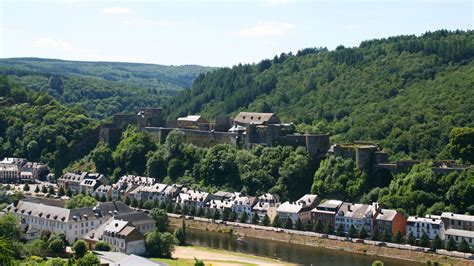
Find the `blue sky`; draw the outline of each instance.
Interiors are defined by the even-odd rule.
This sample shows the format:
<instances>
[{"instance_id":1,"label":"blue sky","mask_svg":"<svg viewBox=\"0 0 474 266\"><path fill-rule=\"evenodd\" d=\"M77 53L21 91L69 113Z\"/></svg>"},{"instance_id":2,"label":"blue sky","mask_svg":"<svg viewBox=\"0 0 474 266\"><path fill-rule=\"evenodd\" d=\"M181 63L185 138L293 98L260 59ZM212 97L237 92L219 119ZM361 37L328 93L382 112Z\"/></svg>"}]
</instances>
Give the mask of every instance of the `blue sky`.
<instances>
[{"instance_id":1,"label":"blue sky","mask_svg":"<svg viewBox=\"0 0 474 266\"><path fill-rule=\"evenodd\" d=\"M270 58L282 52L296 51L306 47L326 47L333 50L337 45L356 46L363 40L386 37L403 34L418 34L439 29L473 29L474 19L474 1L416 1L375 1L265 0L227 1L223 0L191 1L170 0L146 1L91 1L86 0L42 1L0 0L0 57L36 57L94 61L117 61L153 63L170 65L195 64L214 66L230 66L235 64L257 62L264 58Z\"/></svg>"}]
</instances>

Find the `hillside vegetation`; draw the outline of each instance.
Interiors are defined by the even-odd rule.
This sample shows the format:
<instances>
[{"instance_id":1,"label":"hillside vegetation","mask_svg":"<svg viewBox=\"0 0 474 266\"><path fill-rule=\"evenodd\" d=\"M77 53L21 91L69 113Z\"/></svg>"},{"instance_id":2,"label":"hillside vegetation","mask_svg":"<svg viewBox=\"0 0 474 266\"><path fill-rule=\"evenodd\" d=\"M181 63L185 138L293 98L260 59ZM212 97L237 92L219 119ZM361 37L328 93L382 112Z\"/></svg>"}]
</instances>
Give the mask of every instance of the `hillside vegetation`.
<instances>
[{"instance_id":1,"label":"hillside vegetation","mask_svg":"<svg viewBox=\"0 0 474 266\"><path fill-rule=\"evenodd\" d=\"M68 105L76 105L84 109L90 115L97 118L104 118L120 112L133 112L142 107L154 107L161 106L163 101L174 95L179 91L190 86L196 76L213 69L196 65L172 66L132 63L104 62L87 62L32 58L13 58L11 59L0 59L0 74L6 74L18 84L36 91L48 93L56 99Z\"/></svg>"},{"instance_id":2,"label":"hillside vegetation","mask_svg":"<svg viewBox=\"0 0 474 266\"><path fill-rule=\"evenodd\" d=\"M80 158L94 148L98 140L98 121L90 118L83 112L76 108L69 108L60 104L47 94L34 92L10 82L5 76L0 76L0 157L22 157L32 161L41 161L48 164L51 169L57 174L61 174L62 170L71 162Z\"/></svg>"},{"instance_id":3,"label":"hillside vegetation","mask_svg":"<svg viewBox=\"0 0 474 266\"><path fill-rule=\"evenodd\" d=\"M283 121L294 122L304 132L329 132L333 141L376 140L384 149L392 154L392 159L411 158L415 159L446 158L448 153L444 148L448 142L449 133L453 127L474 126L474 32L450 32L442 30L418 36L401 36L385 39L365 41L355 48L338 47L333 52L323 48L312 48L299 51L296 55L282 54L270 60L266 59L255 65L240 65L199 75L191 87L172 99L167 106L172 117L197 113L204 115L211 119L222 113L234 115L239 111L277 112Z\"/></svg>"}]
</instances>

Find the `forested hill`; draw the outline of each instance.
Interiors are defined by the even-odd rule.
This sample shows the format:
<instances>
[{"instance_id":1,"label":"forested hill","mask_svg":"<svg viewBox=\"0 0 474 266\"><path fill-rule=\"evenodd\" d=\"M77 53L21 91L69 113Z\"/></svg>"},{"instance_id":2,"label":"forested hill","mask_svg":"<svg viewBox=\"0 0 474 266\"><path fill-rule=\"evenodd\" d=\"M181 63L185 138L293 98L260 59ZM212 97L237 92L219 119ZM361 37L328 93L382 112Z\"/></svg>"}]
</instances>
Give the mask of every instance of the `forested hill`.
<instances>
[{"instance_id":1,"label":"forested hill","mask_svg":"<svg viewBox=\"0 0 474 266\"><path fill-rule=\"evenodd\" d=\"M61 174L62 170L71 162L81 158L97 145L99 121L89 118L82 110L66 107L57 102L49 95L32 91L17 85L9 80L4 76L0 74L0 158L7 157L19 157L26 158L31 161L40 161L48 164L51 169L57 174Z\"/></svg>"},{"instance_id":2,"label":"forested hill","mask_svg":"<svg viewBox=\"0 0 474 266\"><path fill-rule=\"evenodd\" d=\"M103 118L119 112L133 112L142 107L154 107L162 105L162 101L167 99L181 90L190 86L196 76L214 69L195 65L169 66L151 64L108 62L94 62L70 61L51 59L29 58L12 58L10 59L0 59L0 74L6 74L19 85L30 88L35 91L46 92L58 100L69 105L76 105L81 107L94 117Z\"/></svg>"},{"instance_id":3,"label":"forested hill","mask_svg":"<svg viewBox=\"0 0 474 266\"><path fill-rule=\"evenodd\" d=\"M385 39L364 41L356 48L337 47L333 52L323 48L312 48L300 50L296 55L282 54L253 65L240 65L199 75L190 89L184 91L170 101L167 107L171 117L199 113L211 119L222 113L233 115L242 110L265 112L276 112L285 122L295 122L305 132L330 132L334 141L369 140L377 141L392 154L393 159L408 158L418 159L446 157L445 147L449 133L454 126L474 126L474 31L451 32L443 30L417 36L401 36Z\"/></svg>"}]
</instances>

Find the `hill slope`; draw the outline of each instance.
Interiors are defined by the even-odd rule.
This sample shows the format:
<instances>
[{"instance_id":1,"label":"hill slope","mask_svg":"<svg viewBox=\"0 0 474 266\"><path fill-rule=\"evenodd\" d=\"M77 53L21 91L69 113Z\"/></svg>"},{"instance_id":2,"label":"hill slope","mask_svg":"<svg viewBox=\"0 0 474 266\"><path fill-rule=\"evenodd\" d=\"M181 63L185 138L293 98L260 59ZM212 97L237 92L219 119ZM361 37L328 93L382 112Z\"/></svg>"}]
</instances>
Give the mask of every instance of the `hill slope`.
<instances>
[{"instance_id":1,"label":"hill slope","mask_svg":"<svg viewBox=\"0 0 474 266\"><path fill-rule=\"evenodd\" d=\"M212 70L212 68L193 65L177 66L169 66L149 64L109 62L92 62L70 61L51 59L27 58L13 58L9 59L0 59L0 74L6 74L19 85L27 87L36 91L46 92L62 102L70 105L74 104L84 108L91 116L103 118L119 112L132 112L141 107L150 106L160 106L162 100L166 99L189 86L197 75Z\"/></svg>"},{"instance_id":2,"label":"hill slope","mask_svg":"<svg viewBox=\"0 0 474 266\"><path fill-rule=\"evenodd\" d=\"M0 158L7 157L22 157L32 161L41 161L47 163L56 174L60 174L63 168L71 162L79 159L95 147L98 139L98 130L99 122L87 116L84 112L63 106L48 95L43 93L37 93L26 88L21 87L11 82L4 76L0 75Z\"/></svg>"},{"instance_id":3,"label":"hill slope","mask_svg":"<svg viewBox=\"0 0 474 266\"><path fill-rule=\"evenodd\" d=\"M379 40L364 41L356 48L338 47L334 52L323 49L306 49L299 51L297 55L283 54L271 60L266 59L255 65L242 65L217 70L198 77L191 88L172 99L167 108L172 117L193 113L200 113L212 119L219 114L234 114L242 110L266 112L275 112L286 121L294 121L303 130L309 132L329 132L335 141L376 140L396 158L432 158L445 156L444 150L450 130L455 126L474 126L474 31L460 32L437 31L419 36L402 36Z\"/></svg>"}]
</instances>

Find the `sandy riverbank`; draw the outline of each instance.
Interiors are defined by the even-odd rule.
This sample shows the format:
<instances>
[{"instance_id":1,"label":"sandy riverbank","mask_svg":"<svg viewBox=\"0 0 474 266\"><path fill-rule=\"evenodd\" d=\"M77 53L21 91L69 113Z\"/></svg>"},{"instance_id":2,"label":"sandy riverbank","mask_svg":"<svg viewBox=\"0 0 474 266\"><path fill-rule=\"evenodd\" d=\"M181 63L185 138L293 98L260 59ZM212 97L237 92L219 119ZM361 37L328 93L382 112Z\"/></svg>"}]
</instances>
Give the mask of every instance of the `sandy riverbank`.
<instances>
[{"instance_id":1,"label":"sandy riverbank","mask_svg":"<svg viewBox=\"0 0 474 266\"><path fill-rule=\"evenodd\" d=\"M362 244L364 243L356 243L299 235L266 231L227 225L191 220L186 220L186 224L189 228L219 232L228 232L232 230L233 234L271 240L316 247L343 251L389 258L400 260L406 260L408 264L410 261L422 263L427 263L430 261L435 261L441 263L455 265L474 265L474 261L463 259L449 257L436 254L428 253L377 246ZM181 219L171 218L171 225L181 225Z\"/></svg>"}]
</instances>

